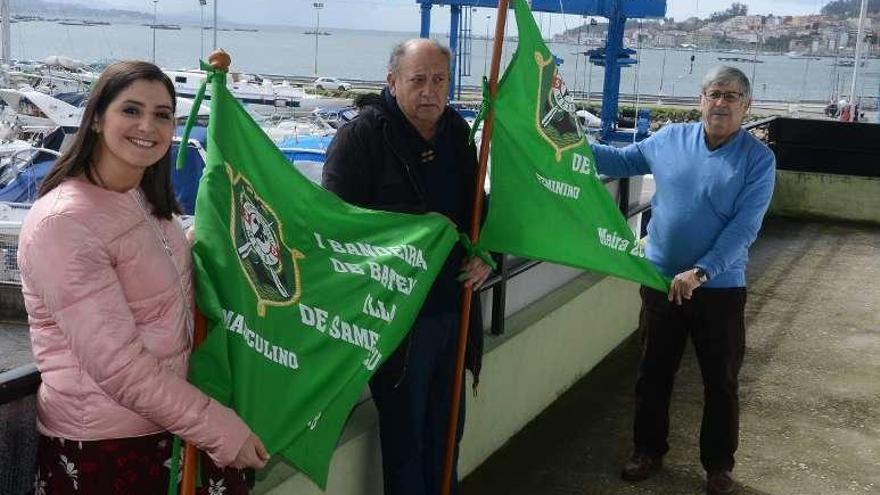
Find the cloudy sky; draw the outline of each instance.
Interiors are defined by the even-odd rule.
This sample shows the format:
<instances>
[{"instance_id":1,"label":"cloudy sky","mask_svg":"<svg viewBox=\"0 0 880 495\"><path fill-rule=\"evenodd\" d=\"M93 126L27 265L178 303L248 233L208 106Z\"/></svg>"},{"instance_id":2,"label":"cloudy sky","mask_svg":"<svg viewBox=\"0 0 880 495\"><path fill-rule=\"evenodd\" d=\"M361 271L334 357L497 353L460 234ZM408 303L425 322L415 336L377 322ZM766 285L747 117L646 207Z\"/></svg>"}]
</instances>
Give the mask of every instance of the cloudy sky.
<instances>
[{"instance_id":1,"label":"cloudy sky","mask_svg":"<svg viewBox=\"0 0 880 495\"><path fill-rule=\"evenodd\" d=\"M323 0L324 8L321 12L321 25L331 27L409 31L417 31L419 24L419 9L415 0ZM315 13L312 5L314 0L216 0L220 17L241 23L254 24L287 24L305 26L314 25ZM829 0L738 0L748 6L750 13L784 15L817 13ZM733 0L667 0L667 16L682 19L697 14L704 17L713 12L723 10L730 6ZM55 2L87 5L95 7L105 6L152 12L153 0L49 0ZM199 0L158 0L158 10L160 14L199 14ZM435 7L432 14L433 30L442 31L448 30L449 9ZM487 15L493 13L494 8L481 10L474 18L474 30L481 31ZM553 32L562 30L566 24L570 26L577 21L570 17L563 21L561 17L550 28ZM214 0L208 0L209 13Z\"/></svg>"}]
</instances>

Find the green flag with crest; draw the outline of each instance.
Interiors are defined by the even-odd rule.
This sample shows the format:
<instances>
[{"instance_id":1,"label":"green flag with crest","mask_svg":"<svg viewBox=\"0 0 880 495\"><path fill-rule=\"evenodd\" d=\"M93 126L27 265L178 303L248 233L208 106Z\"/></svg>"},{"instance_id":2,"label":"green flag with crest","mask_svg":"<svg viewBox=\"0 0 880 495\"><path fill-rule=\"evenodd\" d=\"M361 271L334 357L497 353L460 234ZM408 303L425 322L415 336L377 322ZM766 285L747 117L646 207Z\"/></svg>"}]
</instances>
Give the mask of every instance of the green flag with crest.
<instances>
[{"instance_id":1,"label":"green flag with crest","mask_svg":"<svg viewBox=\"0 0 880 495\"><path fill-rule=\"evenodd\" d=\"M208 337L192 356L190 381L222 403L234 408L273 454L279 453L324 489L327 479L329 462L346 419L375 370L401 342L411 326L430 287L458 236L452 223L440 214L410 215L372 211L349 205L299 174L227 90L224 73L212 73L211 114L208 133L208 156L196 203L194 263L198 307L208 321Z\"/></svg>"},{"instance_id":2,"label":"green flag with crest","mask_svg":"<svg viewBox=\"0 0 880 495\"><path fill-rule=\"evenodd\" d=\"M612 275L637 282L666 292L668 282L644 256L644 247L636 238L602 183L596 170L594 156L576 116L574 102L524 0L513 0L519 39L518 47L498 87L492 106L495 116L491 150L491 190L487 218L480 236L480 246L489 250L549 261Z\"/></svg>"}]
</instances>

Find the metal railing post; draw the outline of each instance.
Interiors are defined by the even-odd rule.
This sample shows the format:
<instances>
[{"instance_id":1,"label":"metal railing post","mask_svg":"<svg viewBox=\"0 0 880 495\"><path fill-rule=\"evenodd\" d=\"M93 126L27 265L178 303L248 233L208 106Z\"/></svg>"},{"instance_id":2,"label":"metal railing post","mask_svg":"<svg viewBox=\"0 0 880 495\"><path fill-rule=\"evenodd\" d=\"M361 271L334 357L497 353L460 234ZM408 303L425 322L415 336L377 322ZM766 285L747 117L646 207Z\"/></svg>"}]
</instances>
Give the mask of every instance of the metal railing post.
<instances>
[{"instance_id":1,"label":"metal railing post","mask_svg":"<svg viewBox=\"0 0 880 495\"><path fill-rule=\"evenodd\" d=\"M629 206L630 200L630 178L626 177L624 178L620 178L618 182L618 205L619 209L624 216L624 217L628 219Z\"/></svg>"},{"instance_id":2,"label":"metal railing post","mask_svg":"<svg viewBox=\"0 0 880 495\"><path fill-rule=\"evenodd\" d=\"M500 282L493 287L491 322L491 334L497 336L503 334L505 329L506 293L509 269L509 265L506 255L502 255L498 264L498 272L500 276Z\"/></svg>"}]
</instances>

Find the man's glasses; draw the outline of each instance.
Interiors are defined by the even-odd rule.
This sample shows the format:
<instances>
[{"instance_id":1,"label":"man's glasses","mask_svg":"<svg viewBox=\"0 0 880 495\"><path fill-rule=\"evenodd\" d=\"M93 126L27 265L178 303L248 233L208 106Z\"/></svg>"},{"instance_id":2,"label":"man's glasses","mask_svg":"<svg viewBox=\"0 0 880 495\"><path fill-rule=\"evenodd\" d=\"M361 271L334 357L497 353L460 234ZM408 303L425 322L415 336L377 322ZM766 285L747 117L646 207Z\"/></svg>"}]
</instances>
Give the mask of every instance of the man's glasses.
<instances>
[{"instance_id":1,"label":"man's glasses","mask_svg":"<svg viewBox=\"0 0 880 495\"><path fill-rule=\"evenodd\" d=\"M721 99L728 103L736 103L740 101L743 97L743 93L736 92L711 91L703 94L706 98L713 102L717 101Z\"/></svg>"}]
</instances>

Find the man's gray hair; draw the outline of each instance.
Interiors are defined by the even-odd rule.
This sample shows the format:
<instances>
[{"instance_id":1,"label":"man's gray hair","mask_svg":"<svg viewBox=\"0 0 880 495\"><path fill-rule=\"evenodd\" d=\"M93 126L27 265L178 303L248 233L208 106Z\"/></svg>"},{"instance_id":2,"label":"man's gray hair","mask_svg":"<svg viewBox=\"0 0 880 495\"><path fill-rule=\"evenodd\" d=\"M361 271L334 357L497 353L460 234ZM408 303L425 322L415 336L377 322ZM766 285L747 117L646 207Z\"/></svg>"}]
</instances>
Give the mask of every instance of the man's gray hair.
<instances>
[{"instance_id":1,"label":"man's gray hair","mask_svg":"<svg viewBox=\"0 0 880 495\"><path fill-rule=\"evenodd\" d=\"M388 64L388 71L394 74L398 74L400 65L400 61L403 56L411 46L417 43L427 43L442 53L446 57L448 64L446 65L451 65L451 59L452 55L450 49L433 39L427 38L415 38L403 41L395 45L392 49Z\"/></svg>"},{"instance_id":2,"label":"man's gray hair","mask_svg":"<svg viewBox=\"0 0 880 495\"><path fill-rule=\"evenodd\" d=\"M704 92L710 87L715 84L722 85L737 85L742 93L745 100L750 100L752 95L751 89L751 85L746 75L740 70L736 68L728 66L716 66L709 70L703 78L702 82L701 91Z\"/></svg>"}]
</instances>

